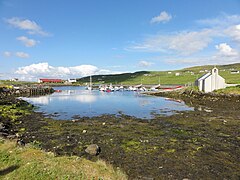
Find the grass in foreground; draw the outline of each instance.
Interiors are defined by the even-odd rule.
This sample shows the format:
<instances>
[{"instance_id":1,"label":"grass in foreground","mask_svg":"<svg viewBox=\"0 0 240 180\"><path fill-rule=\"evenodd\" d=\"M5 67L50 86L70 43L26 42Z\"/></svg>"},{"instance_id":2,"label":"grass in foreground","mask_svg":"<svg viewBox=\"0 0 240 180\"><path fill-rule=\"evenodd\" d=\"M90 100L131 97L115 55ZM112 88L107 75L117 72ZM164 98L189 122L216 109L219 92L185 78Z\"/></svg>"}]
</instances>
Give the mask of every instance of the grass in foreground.
<instances>
[{"instance_id":1,"label":"grass in foreground","mask_svg":"<svg viewBox=\"0 0 240 180\"><path fill-rule=\"evenodd\" d=\"M0 139L0 179L127 179L126 175L119 170L114 170L111 166L100 160L96 162L92 162L88 160L74 156L69 157L65 156L59 157L55 157L53 153L48 153L38 149L33 146L29 145L21 148L16 146L16 142Z\"/></svg>"}]
</instances>

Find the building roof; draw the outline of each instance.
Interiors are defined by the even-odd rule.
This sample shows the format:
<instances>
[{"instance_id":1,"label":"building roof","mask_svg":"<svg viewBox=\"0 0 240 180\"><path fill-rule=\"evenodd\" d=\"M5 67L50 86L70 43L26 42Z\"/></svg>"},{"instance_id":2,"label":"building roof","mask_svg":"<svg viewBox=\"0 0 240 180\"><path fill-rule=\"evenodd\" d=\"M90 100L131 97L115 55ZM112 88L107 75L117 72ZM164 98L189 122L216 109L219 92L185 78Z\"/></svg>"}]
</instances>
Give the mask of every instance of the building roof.
<instances>
[{"instance_id":1,"label":"building roof","mask_svg":"<svg viewBox=\"0 0 240 180\"><path fill-rule=\"evenodd\" d=\"M40 79L40 81L45 82L62 82L62 80L60 79Z\"/></svg>"},{"instance_id":2,"label":"building roof","mask_svg":"<svg viewBox=\"0 0 240 180\"><path fill-rule=\"evenodd\" d=\"M203 75L199 78L196 80L200 81L205 79L211 75L211 73L207 73Z\"/></svg>"}]
</instances>

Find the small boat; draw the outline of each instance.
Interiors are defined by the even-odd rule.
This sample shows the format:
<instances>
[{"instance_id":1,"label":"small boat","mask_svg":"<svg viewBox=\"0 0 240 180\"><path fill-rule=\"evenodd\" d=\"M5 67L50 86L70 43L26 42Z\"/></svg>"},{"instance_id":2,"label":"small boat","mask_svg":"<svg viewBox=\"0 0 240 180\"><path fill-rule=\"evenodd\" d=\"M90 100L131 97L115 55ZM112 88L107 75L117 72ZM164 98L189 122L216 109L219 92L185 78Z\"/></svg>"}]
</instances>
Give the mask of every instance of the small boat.
<instances>
[{"instance_id":1,"label":"small boat","mask_svg":"<svg viewBox=\"0 0 240 180\"><path fill-rule=\"evenodd\" d=\"M92 90L92 87L91 86L87 86L86 89L87 90Z\"/></svg>"},{"instance_id":2,"label":"small boat","mask_svg":"<svg viewBox=\"0 0 240 180\"><path fill-rule=\"evenodd\" d=\"M99 87L99 91L106 91L106 88L104 87Z\"/></svg>"},{"instance_id":3,"label":"small boat","mask_svg":"<svg viewBox=\"0 0 240 180\"><path fill-rule=\"evenodd\" d=\"M141 91L146 91L148 90L144 87L142 87L137 90Z\"/></svg>"},{"instance_id":4,"label":"small boat","mask_svg":"<svg viewBox=\"0 0 240 180\"><path fill-rule=\"evenodd\" d=\"M90 82L88 86L87 85L86 90L92 90L93 89L92 86L92 76L90 74Z\"/></svg>"},{"instance_id":5,"label":"small boat","mask_svg":"<svg viewBox=\"0 0 240 180\"><path fill-rule=\"evenodd\" d=\"M113 92L109 89L107 89L106 92Z\"/></svg>"},{"instance_id":6,"label":"small boat","mask_svg":"<svg viewBox=\"0 0 240 180\"><path fill-rule=\"evenodd\" d=\"M116 86L114 87L114 91L119 91L120 89L120 87Z\"/></svg>"},{"instance_id":7,"label":"small boat","mask_svg":"<svg viewBox=\"0 0 240 180\"><path fill-rule=\"evenodd\" d=\"M55 90L55 92L62 92L62 90Z\"/></svg>"},{"instance_id":8,"label":"small boat","mask_svg":"<svg viewBox=\"0 0 240 180\"><path fill-rule=\"evenodd\" d=\"M124 90L124 87L122 86L119 87L120 90Z\"/></svg>"}]
</instances>

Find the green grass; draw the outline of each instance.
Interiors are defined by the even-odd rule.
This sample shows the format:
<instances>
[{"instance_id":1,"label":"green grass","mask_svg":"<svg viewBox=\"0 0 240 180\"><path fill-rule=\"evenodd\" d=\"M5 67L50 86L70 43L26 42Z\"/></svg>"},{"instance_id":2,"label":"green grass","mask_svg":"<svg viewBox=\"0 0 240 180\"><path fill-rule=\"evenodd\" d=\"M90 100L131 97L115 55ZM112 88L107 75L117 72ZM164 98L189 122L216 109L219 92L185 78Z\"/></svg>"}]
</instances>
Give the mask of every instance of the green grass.
<instances>
[{"instance_id":1,"label":"green grass","mask_svg":"<svg viewBox=\"0 0 240 180\"><path fill-rule=\"evenodd\" d=\"M130 85L139 84L158 84L160 78L160 83L164 85L171 84L181 84L183 85L189 83L191 84L195 82L195 80L207 72L201 72L199 71L206 70L210 70L215 66L208 66L199 66L172 71L142 71L133 73L129 73L110 75L98 75L92 76L92 80L94 84L110 84L108 83L117 84ZM219 74L225 78L226 79L226 83L233 84L240 84L240 74L232 74L230 73L232 69L239 70L240 70L240 63L236 64L217 66L218 69L219 67ZM82 84L87 83L89 83L89 77L86 77L78 79L78 82ZM176 76L175 74L176 72L180 73L180 76Z\"/></svg>"},{"instance_id":2,"label":"green grass","mask_svg":"<svg viewBox=\"0 0 240 180\"><path fill-rule=\"evenodd\" d=\"M5 140L0 139L0 179L40 179L38 180L47 179L127 179L126 175L119 170L114 170L113 167L100 160L96 162L92 162L88 160L75 156L67 157L69 156L55 157L53 153L48 153L33 147L34 146L28 145L25 147L17 147L16 142Z\"/></svg>"},{"instance_id":3,"label":"green grass","mask_svg":"<svg viewBox=\"0 0 240 180\"><path fill-rule=\"evenodd\" d=\"M218 94L239 94L240 96L240 86L239 85L235 87L228 87L224 89L220 89L215 91L214 92Z\"/></svg>"},{"instance_id":4,"label":"green grass","mask_svg":"<svg viewBox=\"0 0 240 180\"><path fill-rule=\"evenodd\" d=\"M0 105L0 114L3 118L7 118L11 120L11 121L15 121L19 118L23 116L29 115L32 111L33 107L32 105L27 103L24 101L19 101L14 104L12 104Z\"/></svg>"},{"instance_id":5,"label":"green grass","mask_svg":"<svg viewBox=\"0 0 240 180\"><path fill-rule=\"evenodd\" d=\"M0 87L6 85L13 85L17 86L24 85L31 85L36 84L36 82L32 82L22 81L14 81L4 80L0 80Z\"/></svg>"}]
</instances>

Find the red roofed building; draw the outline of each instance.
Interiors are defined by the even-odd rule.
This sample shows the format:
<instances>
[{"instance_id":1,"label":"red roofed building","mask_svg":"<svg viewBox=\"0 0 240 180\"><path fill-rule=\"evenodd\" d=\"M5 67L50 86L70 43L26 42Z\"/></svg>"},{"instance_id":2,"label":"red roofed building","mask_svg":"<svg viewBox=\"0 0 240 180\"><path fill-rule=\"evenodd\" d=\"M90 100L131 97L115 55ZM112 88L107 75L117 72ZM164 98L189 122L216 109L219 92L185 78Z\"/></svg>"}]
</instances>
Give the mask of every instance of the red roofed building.
<instances>
[{"instance_id":1,"label":"red roofed building","mask_svg":"<svg viewBox=\"0 0 240 180\"><path fill-rule=\"evenodd\" d=\"M60 79L39 79L38 82L41 83L61 83L64 81Z\"/></svg>"}]
</instances>

